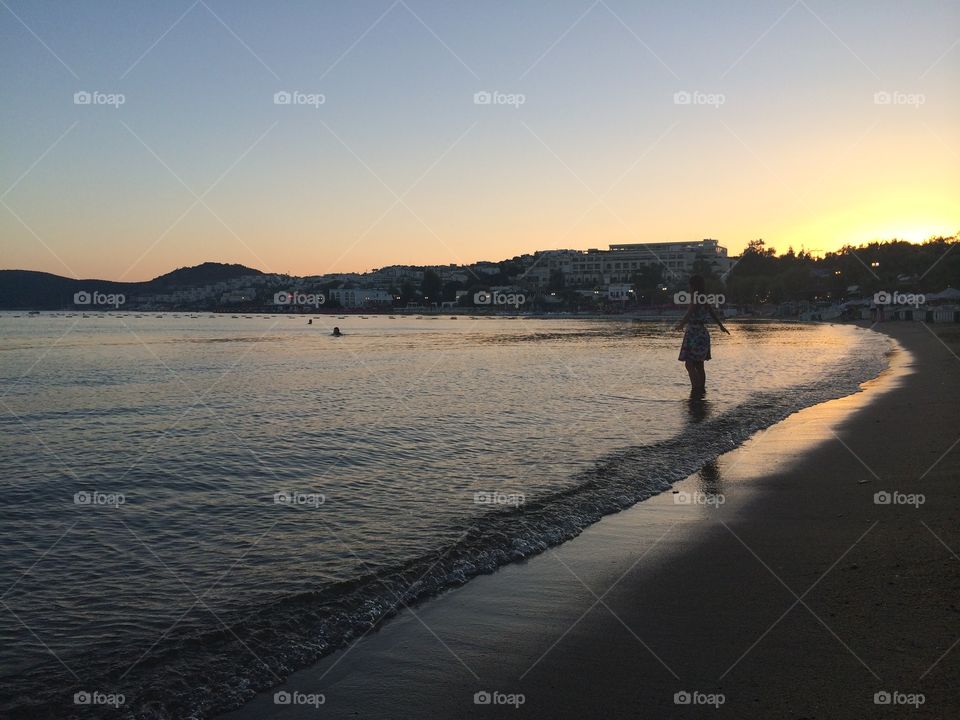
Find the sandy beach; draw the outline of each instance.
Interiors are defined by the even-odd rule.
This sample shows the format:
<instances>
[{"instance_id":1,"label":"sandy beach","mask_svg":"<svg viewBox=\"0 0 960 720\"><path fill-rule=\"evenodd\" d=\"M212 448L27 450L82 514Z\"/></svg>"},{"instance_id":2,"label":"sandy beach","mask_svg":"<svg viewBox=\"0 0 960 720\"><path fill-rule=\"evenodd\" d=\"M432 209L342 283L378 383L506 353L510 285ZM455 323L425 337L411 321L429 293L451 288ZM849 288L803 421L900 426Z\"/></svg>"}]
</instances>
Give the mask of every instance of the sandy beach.
<instances>
[{"instance_id":1,"label":"sandy beach","mask_svg":"<svg viewBox=\"0 0 960 720\"><path fill-rule=\"evenodd\" d=\"M777 718L954 717L960 709L960 690L954 681L960 671L960 556L957 407L960 394L959 336L914 323L890 323L877 327L898 341L890 369L855 395L809 408L762 432L669 491L601 521L572 541L402 612L381 627L225 717L236 719L331 717L739 717Z\"/></svg>"}]
</instances>

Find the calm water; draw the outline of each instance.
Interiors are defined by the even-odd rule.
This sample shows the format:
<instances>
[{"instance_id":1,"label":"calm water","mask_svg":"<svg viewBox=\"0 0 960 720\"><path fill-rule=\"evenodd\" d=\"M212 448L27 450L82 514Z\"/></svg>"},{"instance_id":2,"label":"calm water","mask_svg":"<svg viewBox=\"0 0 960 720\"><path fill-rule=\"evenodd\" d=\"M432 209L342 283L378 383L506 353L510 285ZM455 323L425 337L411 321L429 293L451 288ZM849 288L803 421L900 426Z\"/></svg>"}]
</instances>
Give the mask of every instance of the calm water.
<instances>
[{"instance_id":1,"label":"calm water","mask_svg":"<svg viewBox=\"0 0 960 720\"><path fill-rule=\"evenodd\" d=\"M601 516L661 491L717 455L800 407L848 393L884 368L887 339L852 327L757 323L734 326L730 337L714 333L714 361L708 364L709 400L691 407L685 371L676 358L680 337L662 325L570 319L322 318L307 326L305 317L70 316L0 314L0 360L3 491L0 572L0 716L70 717L75 691L122 692L122 708L82 708L84 716L184 718L227 709L346 641L398 607L573 536ZM493 494L498 503L477 503L477 492ZM344 338L329 337L331 324L342 326Z\"/></svg>"}]
</instances>

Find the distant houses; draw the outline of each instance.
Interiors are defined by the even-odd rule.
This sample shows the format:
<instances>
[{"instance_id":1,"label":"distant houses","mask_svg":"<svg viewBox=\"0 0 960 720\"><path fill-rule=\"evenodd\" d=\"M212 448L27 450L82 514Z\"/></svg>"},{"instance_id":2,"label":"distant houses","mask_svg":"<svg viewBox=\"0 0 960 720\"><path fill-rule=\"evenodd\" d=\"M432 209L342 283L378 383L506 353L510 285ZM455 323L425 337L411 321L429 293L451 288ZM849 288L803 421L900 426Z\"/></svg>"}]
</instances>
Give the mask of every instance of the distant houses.
<instances>
[{"instance_id":1,"label":"distant houses","mask_svg":"<svg viewBox=\"0 0 960 720\"><path fill-rule=\"evenodd\" d=\"M843 248L818 259L806 251L778 254L761 240L750 241L740 257L731 257L717 239L695 241L609 244L608 249L554 249L528 253L499 261L424 266L391 265L364 272L331 273L304 277L264 273L244 266L208 263L175 271L143 283L112 283L76 280L26 271L2 271L10 280L10 287L0 287L0 297L13 307L45 307L65 303L78 291L113 289L126 295L126 308L279 312L318 312L335 309L421 311L462 308L484 312L537 311L627 312L672 307L674 293L685 288L690 274L704 274L711 292L723 295L728 312L819 319L843 318L870 312L869 303L876 292L918 293L960 284L960 253L950 252L958 242L955 238L934 238L920 245L898 241ZM932 322L952 316L949 307L960 305L960 291L950 288L928 296L923 314L910 309L910 304L884 303L886 317L923 317Z\"/></svg>"},{"instance_id":2,"label":"distant houses","mask_svg":"<svg viewBox=\"0 0 960 720\"><path fill-rule=\"evenodd\" d=\"M621 308L639 298L633 286L640 275L652 269L662 290L685 282L686 276L700 268L714 276L726 271L732 262L716 239L692 242L612 245L606 250L546 250L518 256L507 260L429 266L389 265L363 273L334 273L302 277L256 271L242 266L207 263L191 268L182 268L148 282L130 286L126 307L148 310L253 310L277 312L310 311L290 300L308 296L314 308L372 309L390 307L432 308L483 307L483 292L524 299L524 310L572 305L573 309L605 305Z\"/></svg>"}]
</instances>

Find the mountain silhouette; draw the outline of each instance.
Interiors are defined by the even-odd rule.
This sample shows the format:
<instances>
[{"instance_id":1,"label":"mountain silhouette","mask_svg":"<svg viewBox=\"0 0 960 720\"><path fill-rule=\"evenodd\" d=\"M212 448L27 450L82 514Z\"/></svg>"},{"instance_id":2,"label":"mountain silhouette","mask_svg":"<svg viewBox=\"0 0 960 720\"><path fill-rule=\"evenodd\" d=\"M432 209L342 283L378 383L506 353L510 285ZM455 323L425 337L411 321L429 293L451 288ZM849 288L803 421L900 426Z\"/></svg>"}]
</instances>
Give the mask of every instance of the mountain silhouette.
<instances>
[{"instance_id":1,"label":"mountain silhouette","mask_svg":"<svg viewBox=\"0 0 960 720\"><path fill-rule=\"evenodd\" d=\"M75 279L44 272L24 270L0 270L0 310L48 310L74 307L73 298L74 294L81 291L107 293L121 293L131 298L141 294L168 292L177 288L198 287L245 276L264 275L261 271L238 264L206 262L196 266L180 268L145 282L121 282L92 279Z\"/></svg>"}]
</instances>

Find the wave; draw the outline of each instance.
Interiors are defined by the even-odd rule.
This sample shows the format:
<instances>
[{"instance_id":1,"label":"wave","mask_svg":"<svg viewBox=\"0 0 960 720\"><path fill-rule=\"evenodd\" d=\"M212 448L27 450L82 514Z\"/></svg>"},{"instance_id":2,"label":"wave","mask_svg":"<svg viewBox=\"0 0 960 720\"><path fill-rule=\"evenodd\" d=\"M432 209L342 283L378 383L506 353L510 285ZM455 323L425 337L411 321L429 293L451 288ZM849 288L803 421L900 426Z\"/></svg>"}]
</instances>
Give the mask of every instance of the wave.
<instances>
[{"instance_id":1,"label":"wave","mask_svg":"<svg viewBox=\"0 0 960 720\"><path fill-rule=\"evenodd\" d=\"M623 449L598 459L591 467L577 474L573 486L518 506L479 515L456 542L392 568L369 573L316 591L292 595L250 610L246 616L206 633L185 637L168 636L156 644L129 673L131 658L115 658L114 669L80 684L51 665L14 678L5 678L0 713L9 718L80 717L101 717L156 720L209 717L233 709L288 677L291 673L352 642L404 608L515 561L533 556L576 536L599 519L666 490L756 433L805 407L856 392L862 382L876 376L885 367L882 357L871 363L859 355L832 369L830 380L754 395L747 401L714 417L695 416L681 433L660 443ZM124 694L126 703L119 707L71 705L74 692L95 690Z\"/></svg>"}]
</instances>

